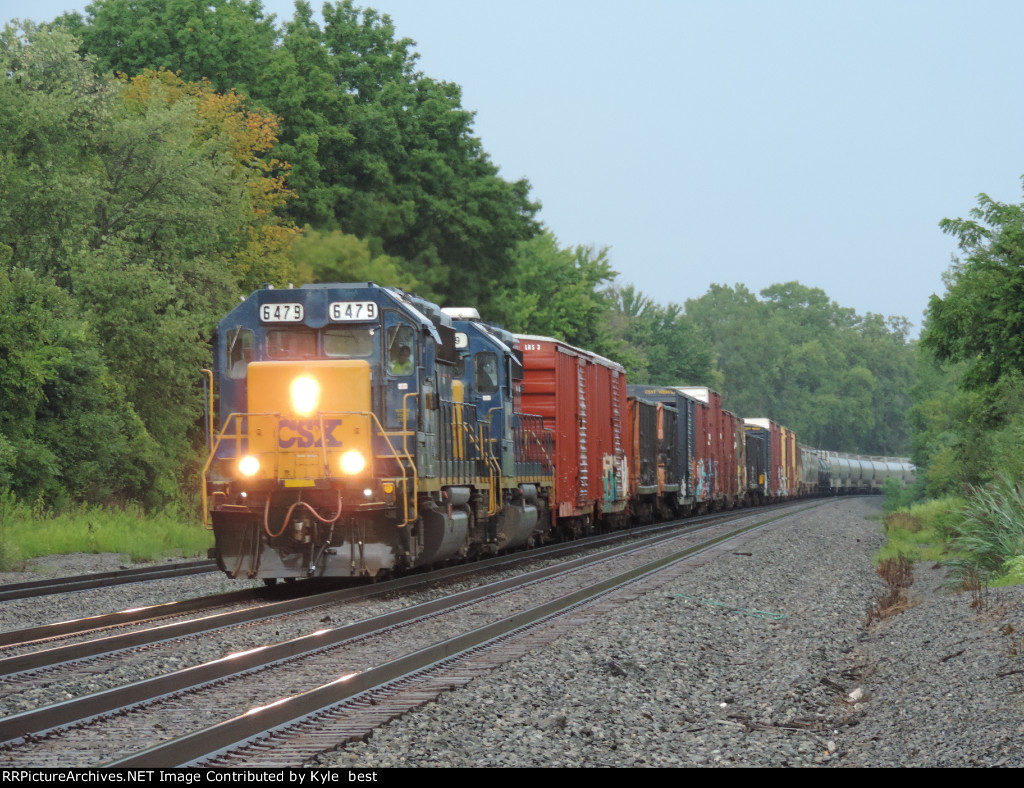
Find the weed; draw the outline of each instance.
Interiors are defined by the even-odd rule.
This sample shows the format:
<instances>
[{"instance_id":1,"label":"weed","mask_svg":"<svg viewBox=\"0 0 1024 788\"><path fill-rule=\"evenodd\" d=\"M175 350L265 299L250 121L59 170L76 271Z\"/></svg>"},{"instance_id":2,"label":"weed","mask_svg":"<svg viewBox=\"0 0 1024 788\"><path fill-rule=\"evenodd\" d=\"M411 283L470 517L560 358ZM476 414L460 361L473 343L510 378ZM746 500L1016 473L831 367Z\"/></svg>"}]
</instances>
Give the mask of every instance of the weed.
<instances>
[{"instance_id":1,"label":"weed","mask_svg":"<svg viewBox=\"0 0 1024 788\"><path fill-rule=\"evenodd\" d=\"M911 561L937 561L946 555L950 534L954 524L959 520L963 501L953 498L920 503L885 514L883 519L887 542L875 555L875 562L879 563L886 559L905 556Z\"/></svg>"},{"instance_id":2,"label":"weed","mask_svg":"<svg viewBox=\"0 0 1024 788\"><path fill-rule=\"evenodd\" d=\"M20 564L18 547L10 540L8 533L8 525L16 502L13 493L6 491L0 491L0 571L7 571L17 568Z\"/></svg>"},{"instance_id":3,"label":"weed","mask_svg":"<svg viewBox=\"0 0 1024 788\"><path fill-rule=\"evenodd\" d=\"M896 557L883 559L877 567L876 572L886 584L886 591L880 596L875 605L869 612L866 624L870 624L875 620L881 620L901 612L913 606L906 591L913 584L913 568L912 563L904 554Z\"/></svg>"},{"instance_id":4,"label":"weed","mask_svg":"<svg viewBox=\"0 0 1024 788\"><path fill-rule=\"evenodd\" d=\"M987 605L988 589L988 584L984 574L975 567L968 566L963 573L962 580L962 586L964 591L970 592L972 601L970 607L980 612L986 609Z\"/></svg>"},{"instance_id":5,"label":"weed","mask_svg":"<svg viewBox=\"0 0 1024 788\"><path fill-rule=\"evenodd\" d=\"M893 512L908 505L914 499L914 490L909 488L904 489L900 481L893 478L888 478L884 480L882 487L883 501L883 511L887 513Z\"/></svg>"}]
</instances>

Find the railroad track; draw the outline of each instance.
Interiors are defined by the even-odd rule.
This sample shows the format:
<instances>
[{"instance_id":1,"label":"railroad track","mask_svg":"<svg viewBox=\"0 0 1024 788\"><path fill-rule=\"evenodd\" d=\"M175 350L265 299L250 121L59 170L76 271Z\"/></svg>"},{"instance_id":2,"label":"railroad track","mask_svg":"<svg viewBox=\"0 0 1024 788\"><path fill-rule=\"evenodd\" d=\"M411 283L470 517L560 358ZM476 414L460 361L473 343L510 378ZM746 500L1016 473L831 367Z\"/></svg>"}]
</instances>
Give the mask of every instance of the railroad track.
<instances>
[{"instance_id":1,"label":"railroad track","mask_svg":"<svg viewBox=\"0 0 1024 788\"><path fill-rule=\"evenodd\" d=\"M121 632L120 614L112 614L115 623L108 627L88 629L80 633L76 622L67 622L71 630L88 639L54 638L44 641L35 640L37 630L24 630L26 642L17 643L0 654L0 703L9 711L8 697L43 683L64 687L71 694L81 693L78 687L107 688L129 672L145 671L146 662L160 654L167 660L167 642L181 639L177 649L179 661L187 660L197 638L234 632L233 650L244 650L260 644L247 635L245 627L274 619L276 626L288 618L297 618L296 628L302 631L323 628L315 621L326 608L425 587L432 587L443 580L451 581L499 568L514 568L522 564L550 559L588 547L597 548L634 540L637 536L618 533L562 545L553 545L538 551L497 558L481 563L463 565L383 583L331 591L277 601L262 600L263 589L205 598L212 605L230 602L256 601L260 604L214 613L199 600L156 606L155 613L163 613L178 606L199 611L201 616L168 622L167 616L145 622L158 625ZM676 530L662 525L648 529L648 538ZM302 584L284 587L295 597ZM17 633L9 633L11 641L18 641ZM683 530L692 530L701 526L689 525ZM164 643L162 648L149 648Z\"/></svg>"},{"instance_id":2,"label":"railroad track","mask_svg":"<svg viewBox=\"0 0 1024 788\"><path fill-rule=\"evenodd\" d=\"M169 565L160 565L67 577L0 585L0 602L118 585L158 579L171 578L218 571L214 560L203 560Z\"/></svg>"},{"instance_id":3,"label":"railroad track","mask_svg":"<svg viewBox=\"0 0 1024 788\"><path fill-rule=\"evenodd\" d=\"M201 665L0 720L0 766L149 765L166 766L202 762L209 754L313 712L337 721L330 729L337 742L388 714L393 715L435 696L438 685L449 688L477 674L523 637L544 637L541 621L587 604L622 584L680 562L685 556L805 508L806 504L794 510L751 510L731 520L743 520L741 525L720 523L711 532L655 535L615 549L462 592L373 619L324 630ZM305 732L295 734L303 741L268 757L266 741L251 746L248 755L231 754L220 765L256 762L300 764L316 746L325 750L323 736L306 725ZM460 678L442 674L430 678L419 674L429 664L459 655ZM384 701L354 697L376 686L398 681ZM273 696L256 695L253 687L275 687ZM410 651L410 641L431 644ZM267 708L252 711L257 696ZM73 764L68 754L82 760Z\"/></svg>"},{"instance_id":4,"label":"railroad track","mask_svg":"<svg viewBox=\"0 0 1024 788\"><path fill-rule=\"evenodd\" d=\"M0 678L17 672L41 669L50 665L144 645L171 637L198 634L320 605L342 603L454 580L489 570L514 567L532 561L552 559L581 550L593 549L682 527L686 530L703 528L733 514L713 514L700 517L600 535L427 572L422 572L382 582L338 589L328 581L310 581L264 588L247 589L103 614L0 633ZM219 609L251 604L260 603L264 612L254 608L242 608L230 613L217 613ZM147 627L118 635L130 626ZM201 616L201 622L185 616Z\"/></svg>"}]
</instances>

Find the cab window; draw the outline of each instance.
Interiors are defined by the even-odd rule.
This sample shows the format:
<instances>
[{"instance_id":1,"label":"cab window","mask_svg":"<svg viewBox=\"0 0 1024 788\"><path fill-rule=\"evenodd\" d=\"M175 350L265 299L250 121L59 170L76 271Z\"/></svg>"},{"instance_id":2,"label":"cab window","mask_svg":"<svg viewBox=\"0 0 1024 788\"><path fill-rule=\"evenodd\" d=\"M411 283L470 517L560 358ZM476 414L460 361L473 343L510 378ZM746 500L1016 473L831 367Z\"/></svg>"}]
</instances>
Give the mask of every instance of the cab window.
<instances>
[{"instance_id":1,"label":"cab window","mask_svg":"<svg viewBox=\"0 0 1024 788\"><path fill-rule=\"evenodd\" d=\"M316 356L316 333L310 330L292 329L271 329L266 332L267 357L273 359L291 359L312 358Z\"/></svg>"},{"instance_id":2,"label":"cab window","mask_svg":"<svg viewBox=\"0 0 1024 788\"><path fill-rule=\"evenodd\" d=\"M403 324L389 327L387 333L387 369L389 374L400 376L411 375L415 369L415 334L413 328L408 325Z\"/></svg>"},{"instance_id":3,"label":"cab window","mask_svg":"<svg viewBox=\"0 0 1024 788\"><path fill-rule=\"evenodd\" d=\"M246 375L247 365L252 359L253 349L253 332L248 329L238 328L227 333L228 378L236 380L244 379Z\"/></svg>"},{"instance_id":4,"label":"cab window","mask_svg":"<svg viewBox=\"0 0 1024 788\"><path fill-rule=\"evenodd\" d=\"M376 329L331 327L324 330L323 337L325 356L332 358L361 358L369 356L373 353Z\"/></svg>"},{"instance_id":5,"label":"cab window","mask_svg":"<svg viewBox=\"0 0 1024 788\"><path fill-rule=\"evenodd\" d=\"M498 389L497 355L492 352L481 352L476 354L474 359L475 377L475 388L478 394L494 394Z\"/></svg>"}]
</instances>

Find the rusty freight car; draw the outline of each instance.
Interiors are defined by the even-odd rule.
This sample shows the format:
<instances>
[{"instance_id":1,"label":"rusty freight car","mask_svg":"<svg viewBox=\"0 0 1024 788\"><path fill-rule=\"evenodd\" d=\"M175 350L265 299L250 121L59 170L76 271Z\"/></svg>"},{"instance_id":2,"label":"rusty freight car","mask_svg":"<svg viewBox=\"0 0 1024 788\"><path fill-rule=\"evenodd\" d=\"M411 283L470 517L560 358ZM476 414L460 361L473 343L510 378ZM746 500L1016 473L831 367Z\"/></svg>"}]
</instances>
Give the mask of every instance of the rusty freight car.
<instances>
[{"instance_id":1,"label":"rusty freight car","mask_svg":"<svg viewBox=\"0 0 1024 788\"><path fill-rule=\"evenodd\" d=\"M523 356L524 377L522 399L523 411L541 416L545 427L552 430L556 471L553 499L550 504L554 526L570 534L586 534L597 524L616 526L626 518L628 485L626 377L623 367L613 361L549 337L518 335L517 339Z\"/></svg>"}]
</instances>

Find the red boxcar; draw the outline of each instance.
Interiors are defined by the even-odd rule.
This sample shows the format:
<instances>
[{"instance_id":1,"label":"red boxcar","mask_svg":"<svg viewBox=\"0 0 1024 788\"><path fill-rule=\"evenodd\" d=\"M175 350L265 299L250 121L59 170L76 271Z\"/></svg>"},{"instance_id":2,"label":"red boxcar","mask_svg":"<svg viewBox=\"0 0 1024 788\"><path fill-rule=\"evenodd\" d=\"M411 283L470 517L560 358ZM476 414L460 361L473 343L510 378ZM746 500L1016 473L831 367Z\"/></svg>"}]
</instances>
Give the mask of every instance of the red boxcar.
<instances>
[{"instance_id":1,"label":"red boxcar","mask_svg":"<svg viewBox=\"0 0 1024 788\"><path fill-rule=\"evenodd\" d=\"M783 460L786 495L792 497L798 495L800 478L799 469L799 450L795 432L785 426L781 427L783 439Z\"/></svg>"},{"instance_id":2,"label":"red boxcar","mask_svg":"<svg viewBox=\"0 0 1024 788\"><path fill-rule=\"evenodd\" d=\"M727 440L732 440L732 448L729 454L733 461L730 467L728 482L728 497L730 506L742 504L746 501L747 482L746 475L746 447L743 420L732 412L723 409L723 424Z\"/></svg>"},{"instance_id":3,"label":"red boxcar","mask_svg":"<svg viewBox=\"0 0 1024 788\"><path fill-rule=\"evenodd\" d=\"M744 497L745 453L741 419L721 407L721 394L707 387L678 387L679 391L697 400L696 421L696 451L694 481L697 502L710 504L719 508L735 506Z\"/></svg>"},{"instance_id":4,"label":"red boxcar","mask_svg":"<svg viewBox=\"0 0 1024 788\"><path fill-rule=\"evenodd\" d=\"M554 522L572 530L586 530L598 519L616 520L625 517L628 479L626 456L626 382L624 369L617 363L552 338L522 335L518 337L524 365L522 407L524 412L543 416L545 426L553 431L556 473L554 495L550 505Z\"/></svg>"}]
</instances>

